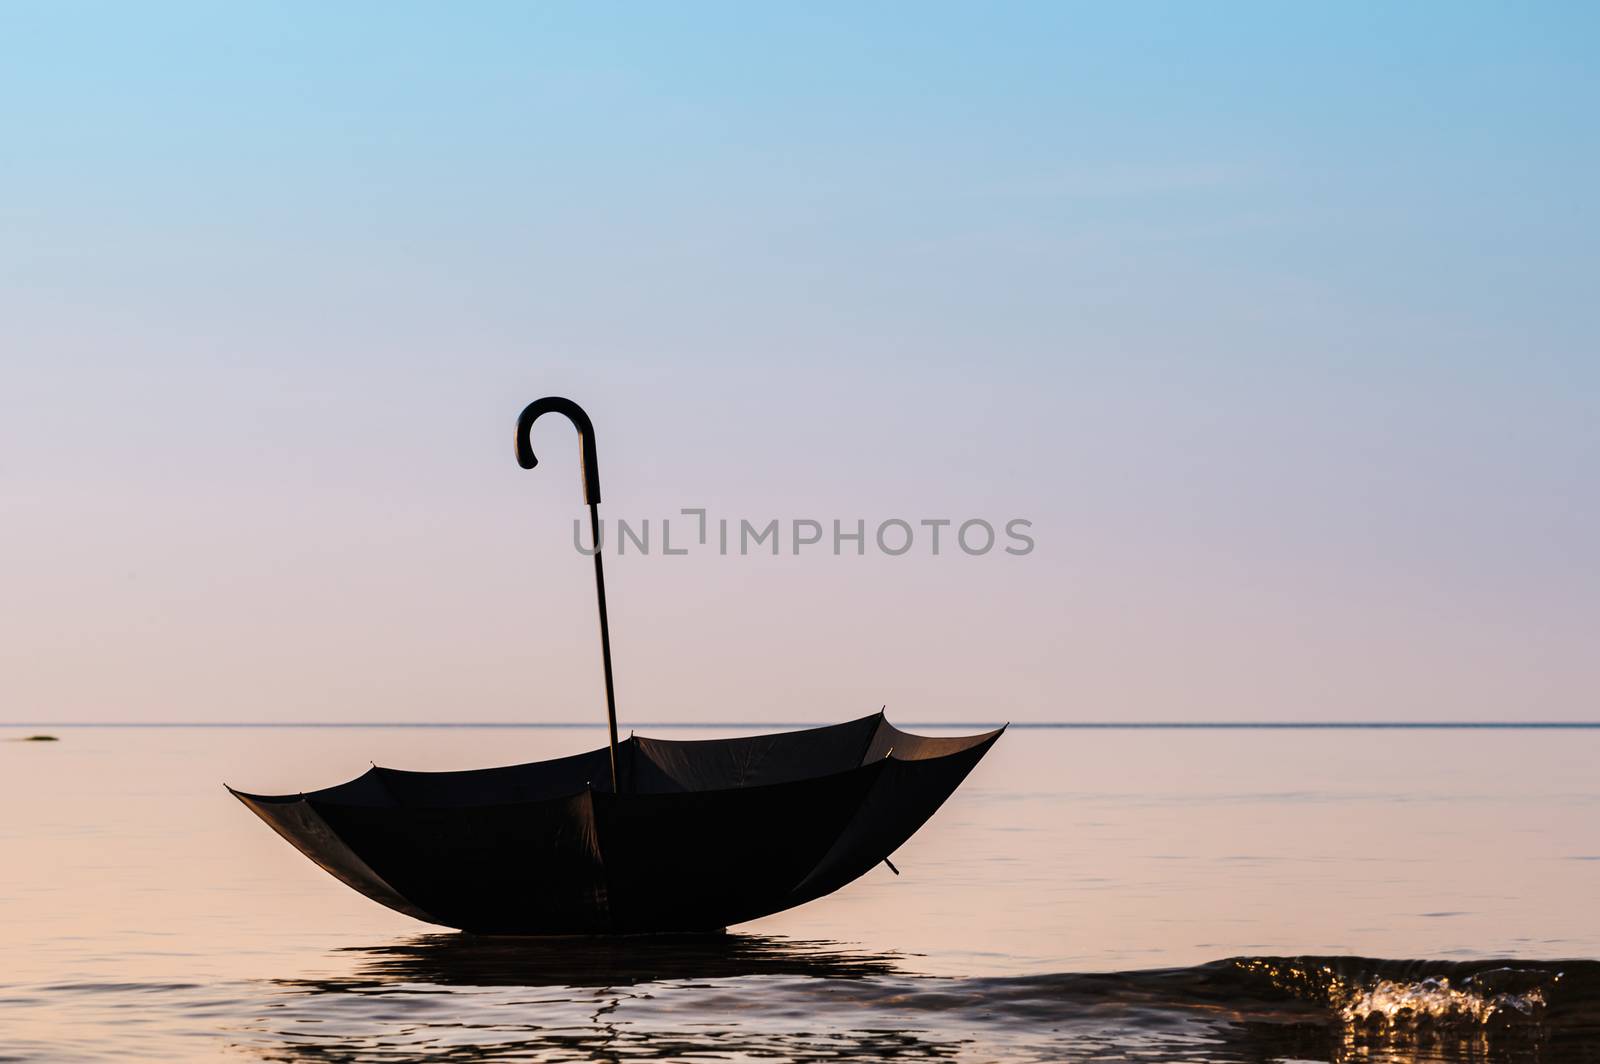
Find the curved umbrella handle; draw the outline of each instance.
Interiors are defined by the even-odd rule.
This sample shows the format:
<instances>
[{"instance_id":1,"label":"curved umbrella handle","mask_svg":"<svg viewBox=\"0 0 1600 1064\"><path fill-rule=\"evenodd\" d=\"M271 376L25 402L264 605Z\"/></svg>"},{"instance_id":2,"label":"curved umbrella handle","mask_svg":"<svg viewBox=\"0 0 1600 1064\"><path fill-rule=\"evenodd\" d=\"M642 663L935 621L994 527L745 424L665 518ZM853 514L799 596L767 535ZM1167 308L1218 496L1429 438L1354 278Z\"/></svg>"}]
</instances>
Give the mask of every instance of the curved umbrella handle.
<instances>
[{"instance_id":1,"label":"curved umbrella handle","mask_svg":"<svg viewBox=\"0 0 1600 1064\"><path fill-rule=\"evenodd\" d=\"M584 493L589 512L609 730L611 775L613 793L622 791L618 768L618 733L601 544L601 534L596 505L601 501L595 435L592 423L585 411L573 401L560 397L546 397L529 404L519 415L515 439L516 457L523 469L533 469L539 463L531 448L530 436L533 423L546 412L562 414L574 425L580 436Z\"/></svg>"},{"instance_id":2,"label":"curved umbrella handle","mask_svg":"<svg viewBox=\"0 0 1600 1064\"><path fill-rule=\"evenodd\" d=\"M601 502L595 434L591 420L581 407L569 399L551 396L539 399L525 407L518 418L515 441L516 454L519 465L525 469L533 469L539 463L531 447L531 429L534 422L545 413L557 413L566 417L574 426L580 437L581 457L585 502L592 506Z\"/></svg>"}]
</instances>

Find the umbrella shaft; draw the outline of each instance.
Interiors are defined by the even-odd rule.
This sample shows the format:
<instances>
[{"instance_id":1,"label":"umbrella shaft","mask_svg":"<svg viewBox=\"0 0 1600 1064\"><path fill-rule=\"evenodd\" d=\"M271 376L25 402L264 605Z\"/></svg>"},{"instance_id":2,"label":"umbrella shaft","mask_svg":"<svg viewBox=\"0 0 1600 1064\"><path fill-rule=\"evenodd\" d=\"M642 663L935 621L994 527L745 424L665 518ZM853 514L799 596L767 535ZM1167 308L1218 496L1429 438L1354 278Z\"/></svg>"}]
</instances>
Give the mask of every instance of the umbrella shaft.
<instances>
[{"instance_id":1,"label":"umbrella shaft","mask_svg":"<svg viewBox=\"0 0 1600 1064\"><path fill-rule=\"evenodd\" d=\"M618 733L608 619L602 559L601 536L596 502L589 502L589 509L601 643L608 717L611 771L614 792L620 793L621 785L618 773Z\"/></svg>"}]
</instances>

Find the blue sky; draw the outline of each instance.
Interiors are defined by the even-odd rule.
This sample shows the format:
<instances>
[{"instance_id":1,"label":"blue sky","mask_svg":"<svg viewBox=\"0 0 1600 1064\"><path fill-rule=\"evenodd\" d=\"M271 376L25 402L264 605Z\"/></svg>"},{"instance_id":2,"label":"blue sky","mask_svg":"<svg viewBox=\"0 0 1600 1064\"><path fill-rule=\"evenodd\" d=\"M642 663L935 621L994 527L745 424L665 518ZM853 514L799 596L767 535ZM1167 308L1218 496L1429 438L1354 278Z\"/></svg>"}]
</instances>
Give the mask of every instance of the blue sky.
<instances>
[{"instance_id":1,"label":"blue sky","mask_svg":"<svg viewBox=\"0 0 1600 1064\"><path fill-rule=\"evenodd\" d=\"M1599 21L1589 5L616 5L9 4L0 9L0 503L5 512L2 719L586 719L598 692L585 568L566 545L574 478L517 471L506 436L522 403L554 391L588 405L599 427L609 509L631 518L707 504L735 517L1027 516L1041 546L1027 559L617 559L612 583L623 718L833 719L889 701L906 719L1595 717L1592 635L1600 621L1594 79L1584 64ZM568 443L541 426L543 452Z\"/></svg>"}]
</instances>

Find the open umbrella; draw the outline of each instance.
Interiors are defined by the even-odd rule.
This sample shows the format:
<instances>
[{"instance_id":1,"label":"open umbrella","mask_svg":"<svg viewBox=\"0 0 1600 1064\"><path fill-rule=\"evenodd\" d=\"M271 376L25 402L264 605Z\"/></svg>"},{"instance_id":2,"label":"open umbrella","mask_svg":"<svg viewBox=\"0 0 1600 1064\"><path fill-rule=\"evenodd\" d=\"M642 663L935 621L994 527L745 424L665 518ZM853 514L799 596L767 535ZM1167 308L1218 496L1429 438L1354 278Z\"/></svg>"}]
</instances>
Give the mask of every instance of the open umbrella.
<instances>
[{"instance_id":1,"label":"open umbrella","mask_svg":"<svg viewBox=\"0 0 1600 1064\"><path fill-rule=\"evenodd\" d=\"M679 741L634 737L618 741L597 505L600 495L594 431L588 415L572 401L552 396L529 405L518 418L516 446L519 465L537 465L528 439L533 422L547 411L567 416L581 436L583 482L591 523L610 739L608 747L550 761L459 772L412 772L375 766L353 781L316 791L274 797L229 790L301 852L341 881L376 901L424 921L479 933L588 934L717 930L799 905L836 890L888 859L945 801L1005 729L964 737L925 737L899 731L880 713L829 727L728 739Z\"/></svg>"}]
</instances>

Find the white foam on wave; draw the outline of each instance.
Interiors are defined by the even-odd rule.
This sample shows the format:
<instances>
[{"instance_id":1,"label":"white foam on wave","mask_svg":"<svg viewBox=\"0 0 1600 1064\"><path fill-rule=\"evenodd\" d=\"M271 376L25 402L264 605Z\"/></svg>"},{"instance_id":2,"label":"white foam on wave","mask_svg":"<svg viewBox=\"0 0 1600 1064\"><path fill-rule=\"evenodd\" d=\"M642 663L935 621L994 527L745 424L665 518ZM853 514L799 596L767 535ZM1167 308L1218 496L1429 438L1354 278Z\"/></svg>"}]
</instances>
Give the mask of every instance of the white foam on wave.
<instances>
[{"instance_id":1,"label":"white foam on wave","mask_svg":"<svg viewBox=\"0 0 1600 1064\"><path fill-rule=\"evenodd\" d=\"M1543 987L1534 987L1519 991L1487 991L1472 985L1476 980L1470 978L1455 986L1448 977L1436 977L1413 982L1401 982L1383 979L1366 988L1348 988L1346 1000L1334 1003L1345 1023L1364 1026L1406 1027L1420 1025L1486 1025L1537 1020L1545 1010L1546 1002Z\"/></svg>"},{"instance_id":2,"label":"white foam on wave","mask_svg":"<svg viewBox=\"0 0 1600 1064\"><path fill-rule=\"evenodd\" d=\"M1266 977L1275 987L1328 1006L1353 1033L1525 1028L1539 1025L1545 1018L1548 994L1563 977L1563 972L1508 966L1447 974L1399 973L1391 963L1374 962L1370 966L1350 957L1320 962L1315 959L1252 958L1235 960L1238 969Z\"/></svg>"}]
</instances>

